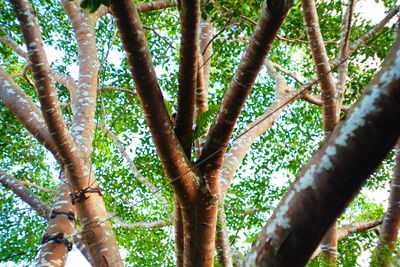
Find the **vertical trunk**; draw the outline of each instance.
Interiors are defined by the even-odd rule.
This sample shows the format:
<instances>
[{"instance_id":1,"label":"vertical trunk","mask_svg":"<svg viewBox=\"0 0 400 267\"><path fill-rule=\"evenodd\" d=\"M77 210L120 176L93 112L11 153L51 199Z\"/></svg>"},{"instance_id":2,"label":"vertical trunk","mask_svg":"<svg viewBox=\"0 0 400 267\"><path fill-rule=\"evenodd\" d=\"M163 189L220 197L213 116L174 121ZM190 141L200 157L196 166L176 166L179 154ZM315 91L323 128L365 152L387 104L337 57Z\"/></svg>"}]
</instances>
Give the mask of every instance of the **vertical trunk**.
<instances>
[{"instance_id":1,"label":"vertical trunk","mask_svg":"<svg viewBox=\"0 0 400 267\"><path fill-rule=\"evenodd\" d=\"M400 158L400 138L396 147L396 161L393 174L393 178L392 180L388 207L384 217L379 237L378 245L377 246L376 251L373 257L373 263L378 264L385 267L390 265L391 260L393 255L393 251L398 240L398 231L400 224Z\"/></svg>"},{"instance_id":2,"label":"vertical trunk","mask_svg":"<svg viewBox=\"0 0 400 267\"><path fill-rule=\"evenodd\" d=\"M208 267L213 265L214 261L215 243L215 233L217 213L217 197L212 197L217 195L215 191L210 194L206 191L210 190L206 184L201 188L206 192L205 194L201 193L192 205L188 205L182 206L184 234L184 266Z\"/></svg>"},{"instance_id":3,"label":"vertical trunk","mask_svg":"<svg viewBox=\"0 0 400 267\"><path fill-rule=\"evenodd\" d=\"M184 267L183 262L184 242L184 234L182 216L182 212L180 204L177 198L177 196L175 196L174 224L175 234L175 245L176 265L178 267Z\"/></svg>"},{"instance_id":4,"label":"vertical trunk","mask_svg":"<svg viewBox=\"0 0 400 267\"><path fill-rule=\"evenodd\" d=\"M226 218L223 204L220 204L218 209L217 226L216 232L217 230L216 244L217 254L219 262L223 267L231 267L233 266L232 257L231 245L230 243L228 231L226 223Z\"/></svg>"},{"instance_id":5,"label":"vertical trunk","mask_svg":"<svg viewBox=\"0 0 400 267\"><path fill-rule=\"evenodd\" d=\"M70 243L71 247L68 247L68 243L62 243L65 242L72 242L70 236L74 233L75 227L75 218L74 209L71 203L69 193L69 187L65 184L63 184L58 188L52 213L48 222L49 225L43 239L44 243L40 251L37 266L64 266L70 249L72 248L72 243ZM59 238L58 242L54 240L50 238ZM49 242L45 240L49 238Z\"/></svg>"}]
</instances>

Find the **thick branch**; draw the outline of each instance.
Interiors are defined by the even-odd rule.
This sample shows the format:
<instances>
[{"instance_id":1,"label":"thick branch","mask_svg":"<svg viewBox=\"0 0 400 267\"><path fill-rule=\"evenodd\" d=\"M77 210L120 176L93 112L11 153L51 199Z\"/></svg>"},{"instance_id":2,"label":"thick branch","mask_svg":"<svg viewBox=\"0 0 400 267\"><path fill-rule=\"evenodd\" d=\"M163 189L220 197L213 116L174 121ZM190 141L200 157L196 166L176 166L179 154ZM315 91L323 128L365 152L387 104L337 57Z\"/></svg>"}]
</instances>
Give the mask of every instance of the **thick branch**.
<instances>
[{"instance_id":1,"label":"thick branch","mask_svg":"<svg viewBox=\"0 0 400 267\"><path fill-rule=\"evenodd\" d=\"M62 2L65 10L72 24L77 42L79 63L79 74L78 87L75 95L71 93L71 98L72 110L74 117L73 123L71 127L71 133L74 139L80 146L87 157L92 153L92 147L93 135L95 127L94 112L95 114L98 73L99 63L97 55L94 27L95 22L92 15L86 10L79 7L79 3L75 1L63 0Z\"/></svg>"},{"instance_id":2,"label":"thick branch","mask_svg":"<svg viewBox=\"0 0 400 267\"><path fill-rule=\"evenodd\" d=\"M161 90L159 86L149 50L147 44L141 22L135 6L133 2L128 0L118 1L112 0L111 5L113 12L116 15L119 32L127 54L128 62L145 115L147 123L150 129L157 150L167 175L170 179L181 178L174 180L172 185L177 193L180 197L184 196L193 201L196 190L196 183L197 177L190 169L190 163L184 152L183 148L174 133L168 112L165 106Z\"/></svg>"},{"instance_id":3,"label":"thick branch","mask_svg":"<svg viewBox=\"0 0 400 267\"><path fill-rule=\"evenodd\" d=\"M61 160L57 147L48 130L47 126L44 121L40 111L29 96L25 94L22 90L13 80L4 69L0 65L0 99L2 99L7 107L21 122L28 131L42 144L59 160Z\"/></svg>"},{"instance_id":4,"label":"thick branch","mask_svg":"<svg viewBox=\"0 0 400 267\"><path fill-rule=\"evenodd\" d=\"M217 183L218 175L219 170L222 164L225 148L228 143L237 119L250 92L252 87L276 36L277 33L293 3L291 0L280 1L274 0L266 0L263 5L257 27L236 71L222 103L214 123L211 128L201 156L200 161L207 159L207 163L200 166L201 172L208 174L208 178L211 183Z\"/></svg>"},{"instance_id":5,"label":"thick branch","mask_svg":"<svg viewBox=\"0 0 400 267\"><path fill-rule=\"evenodd\" d=\"M58 242L50 241L43 244L39 254L37 266L49 266L60 267L64 266L68 255L68 251L65 244ZM50 217L48 221L48 227L44 236L50 236L60 234L69 241L71 242L71 236L75 230L75 219L71 220L65 215L58 215L52 218ZM69 188L66 184L62 184L58 189L53 206L53 210L57 212L74 212L74 208L70 200L69 192Z\"/></svg>"},{"instance_id":6,"label":"thick branch","mask_svg":"<svg viewBox=\"0 0 400 267\"><path fill-rule=\"evenodd\" d=\"M5 44L11 47L17 54L26 59L28 59L28 54L20 48L18 44L12 40L9 36L0 36L0 42Z\"/></svg>"},{"instance_id":7,"label":"thick branch","mask_svg":"<svg viewBox=\"0 0 400 267\"><path fill-rule=\"evenodd\" d=\"M347 119L336 128L324 145L301 170L297 178L281 201L253 246L245 261L244 266L304 266L317 246L327 229L340 214L359 190L364 182L380 163L393 146L400 133L400 69L400 38L398 38L392 50L387 57L381 70L365 91L366 95L361 98L357 106L347 115Z\"/></svg>"},{"instance_id":8,"label":"thick branch","mask_svg":"<svg viewBox=\"0 0 400 267\"><path fill-rule=\"evenodd\" d=\"M199 53L200 15L200 0L181 0L180 2L181 36L179 77L178 100L177 115L176 120L175 133L183 146L188 158L190 158L191 152L191 148L192 130L194 118L195 104L195 94L197 82L198 60Z\"/></svg>"},{"instance_id":9,"label":"thick branch","mask_svg":"<svg viewBox=\"0 0 400 267\"><path fill-rule=\"evenodd\" d=\"M36 211L37 211L39 215L47 219L49 218L51 210L46 204L39 199L36 195L23 185L20 181L13 177L7 174L7 173L0 169L0 183L5 187L9 189L18 196L31 207Z\"/></svg>"},{"instance_id":10,"label":"thick branch","mask_svg":"<svg viewBox=\"0 0 400 267\"><path fill-rule=\"evenodd\" d=\"M31 6L26 2L22 0L12 0L11 2L20 23L27 48L29 57L31 63L37 91L41 105L42 113L48 127L50 134L55 142L64 161L69 167L74 166L73 170L76 172L82 167L75 145L70 134L67 129L58 103L58 99L53 80L49 73L51 72L44 49L43 42L35 12Z\"/></svg>"},{"instance_id":11,"label":"thick branch","mask_svg":"<svg viewBox=\"0 0 400 267\"><path fill-rule=\"evenodd\" d=\"M318 16L314 0L302 0L302 7L304 15L305 26L309 41L309 42L315 65L317 74L320 80L321 91L323 103L324 129L327 136L331 133L339 119L337 109L336 89L332 73L330 71L330 65L328 56L325 47L319 24Z\"/></svg>"}]
</instances>

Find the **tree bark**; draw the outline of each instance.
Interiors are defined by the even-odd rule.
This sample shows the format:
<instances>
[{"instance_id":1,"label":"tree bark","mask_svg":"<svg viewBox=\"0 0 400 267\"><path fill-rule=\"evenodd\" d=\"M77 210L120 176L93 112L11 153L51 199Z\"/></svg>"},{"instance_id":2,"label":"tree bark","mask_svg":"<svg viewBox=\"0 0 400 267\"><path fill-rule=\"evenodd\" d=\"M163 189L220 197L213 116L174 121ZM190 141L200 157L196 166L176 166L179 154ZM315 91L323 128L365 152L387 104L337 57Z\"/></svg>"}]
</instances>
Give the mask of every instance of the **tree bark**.
<instances>
[{"instance_id":1,"label":"tree bark","mask_svg":"<svg viewBox=\"0 0 400 267\"><path fill-rule=\"evenodd\" d=\"M400 93L398 89L400 85L400 39L398 38L383 65L381 70L367 88L366 93L348 115L346 120L337 127L328 139L324 146L315 153L311 160L300 172L296 180L291 186L267 223L258 239L254 242L251 250L245 261L244 266L304 266L325 233L327 229L359 191L364 182L375 169L394 144L400 133Z\"/></svg>"},{"instance_id":2,"label":"tree bark","mask_svg":"<svg viewBox=\"0 0 400 267\"><path fill-rule=\"evenodd\" d=\"M400 224L400 157L400 138L396 147L396 151L395 164L391 186L388 207L383 219L383 221L379 237L378 243L372 258L372 262L381 266L385 267L390 265L392 259L395 246L398 240L398 231Z\"/></svg>"},{"instance_id":3,"label":"tree bark","mask_svg":"<svg viewBox=\"0 0 400 267\"><path fill-rule=\"evenodd\" d=\"M68 213L72 212L73 218L72 220L64 214L58 214L49 218L48 224L49 224L44 237L49 237L59 235L67 241L72 243L72 239L71 237L75 230L75 223L76 225L74 208L70 200L68 184L61 184L58 189L53 206L53 212L63 212ZM65 265L69 250L65 243L52 241L45 242L42 247L39 254L37 266L48 266L61 267Z\"/></svg>"}]
</instances>

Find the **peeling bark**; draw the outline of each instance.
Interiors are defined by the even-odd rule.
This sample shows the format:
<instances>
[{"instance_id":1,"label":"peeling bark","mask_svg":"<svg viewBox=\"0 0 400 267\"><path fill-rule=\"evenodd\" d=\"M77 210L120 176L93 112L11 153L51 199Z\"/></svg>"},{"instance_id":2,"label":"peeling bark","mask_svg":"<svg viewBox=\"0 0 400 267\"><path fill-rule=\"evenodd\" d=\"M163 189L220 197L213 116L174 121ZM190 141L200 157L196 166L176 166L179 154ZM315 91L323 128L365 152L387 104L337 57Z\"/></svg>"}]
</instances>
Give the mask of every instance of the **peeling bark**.
<instances>
[{"instance_id":1,"label":"peeling bark","mask_svg":"<svg viewBox=\"0 0 400 267\"><path fill-rule=\"evenodd\" d=\"M378 263L382 266L386 267L390 265L395 247L398 240L398 234L400 223L400 155L400 141L398 141L396 148L395 166L394 168L389 199L388 207L383 219L381 230L379 236L379 240L373 256L373 262Z\"/></svg>"},{"instance_id":2,"label":"peeling bark","mask_svg":"<svg viewBox=\"0 0 400 267\"><path fill-rule=\"evenodd\" d=\"M47 60L41 35L35 12L28 2L21 0L12 0L11 2L21 26L23 34L27 47L29 58L32 65L33 75L35 79L35 85L41 105L42 113L50 133L59 151L63 161L61 164L73 190L80 190L88 186L90 180L94 178L91 172L90 164L82 157L81 150L82 147L78 147L66 126L60 108L53 80L50 75L51 71ZM122 262L110 224L107 219L107 215L102 198L97 194L92 194L92 196L86 200L77 202L75 206L83 226L82 233L84 240L90 247L93 263L99 266L107 264L121 266ZM91 115L89 110L83 108L79 110L89 113L81 115L77 121L81 121ZM84 88L78 89L77 95L80 96L79 89L85 95ZM85 146L89 147L88 143L80 142ZM91 138L87 135L85 141ZM87 122L89 126L94 122ZM93 91L97 91L96 85ZM85 153L88 149L82 149ZM98 185L94 182L93 187ZM93 103L89 105L94 108ZM80 104L84 106L85 102Z\"/></svg>"},{"instance_id":3,"label":"peeling bark","mask_svg":"<svg viewBox=\"0 0 400 267\"><path fill-rule=\"evenodd\" d=\"M245 261L244 266L303 266L307 261L317 246L327 229L359 191L364 182L375 169L394 144L400 133L400 93L398 89L400 85L400 39L398 38L383 65L381 70L367 88L365 94L347 116L346 120L337 127L324 145L301 170L296 180L291 186L267 223L258 239L254 242L251 250Z\"/></svg>"}]
</instances>

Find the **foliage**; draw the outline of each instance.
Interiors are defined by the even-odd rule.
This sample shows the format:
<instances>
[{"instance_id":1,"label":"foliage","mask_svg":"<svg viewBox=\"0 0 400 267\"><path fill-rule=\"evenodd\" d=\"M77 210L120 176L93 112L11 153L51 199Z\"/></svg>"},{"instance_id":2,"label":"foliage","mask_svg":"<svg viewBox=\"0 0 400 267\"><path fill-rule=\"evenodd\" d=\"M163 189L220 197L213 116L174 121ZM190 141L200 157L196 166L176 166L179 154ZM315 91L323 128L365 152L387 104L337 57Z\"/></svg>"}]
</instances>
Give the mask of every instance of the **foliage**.
<instances>
[{"instance_id":1,"label":"foliage","mask_svg":"<svg viewBox=\"0 0 400 267\"><path fill-rule=\"evenodd\" d=\"M226 209L230 238L234 250L245 254L271 213L271 207L277 204L301 167L319 147L323 139L321 108L299 99L288 107L270 129L254 143L237 173L227 196ZM200 114L196 121L193 138L201 138L212 121L244 49L255 26L250 20L257 20L260 1L221 0L217 1L207 1L202 10L202 17L211 19L215 27L216 38L213 43L209 96L209 110ZM163 206L135 177L109 137L102 130L96 129L92 159L95 174L104 192L107 209L129 223L145 221L169 220L173 209ZM173 195L145 123L137 96L117 91L104 91L100 94L96 116L97 124L107 123L119 138L141 174L161 190L161 194L173 205ZM54 189L58 181L53 159L30 135L0 101L0 168L19 179ZM170 114L174 112L176 105L179 56L179 14L176 8L140 13L147 36L154 63ZM37 247L46 225L45 221L32 212L22 212L26 207L10 191L0 189L0 224L8 227L0 227L0 258L8 257L11 251L17 254ZM127 253L125 260L127 266L171 266L174 262L172 225L151 229L123 229L114 223L114 228L119 244ZM51 62L52 68L69 75L74 75L78 58L76 44L70 23L58 2L33 0L32 4L36 8L48 52L59 53L58 59ZM100 19L96 27L98 55L103 64L99 80L101 85L134 90L120 40L113 37L115 33L115 22L109 15ZM364 64L368 62L382 62L394 38L392 30L388 28L378 38L354 53L349 72L350 79L344 104L353 104L377 70L376 64ZM275 41L269 59L298 74L305 82L316 74L308 45L302 42ZM235 129L235 134L239 134L246 126L264 113L275 97L275 83L263 69L245 106ZM318 1L318 10L321 15L321 26L327 45L328 56L335 58L338 53L341 17L344 9L342 1ZM339 244L339 263L344 266L355 266L359 255L372 247L376 239L371 231L348 237ZM375 205L372 200L360 194L341 220L354 221L379 218L383 211L382 205ZM283 37L306 41L301 9L297 2L279 33ZM0 1L0 24L13 40L22 45L21 33L9 4ZM0 62L11 75L21 71L25 62L7 46L0 43ZM382 190L389 182L393 160L390 155L366 186L371 189ZM359 15L353 29L353 41L370 29L373 25L365 18ZM102 4L108 5L108 0L83 0L81 6L93 12ZM14 79L27 94L37 101L34 89L21 76ZM64 86L56 85L62 103L70 103L68 91ZM53 194L30 187L45 202L51 205ZM66 121L70 123L71 111L68 107L63 109ZM300 85L285 75L289 84L297 89ZM393 7L393 1L384 1L386 11ZM16 264L26 259L26 255L12 259ZM247 215L243 212L247 209L256 209L255 213ZM321 262L317 258L309 266L316 266ZM313 93L320 93L317 86ZM102 113L101 102L105 108Z\"/></svg>"}]
</instances>

